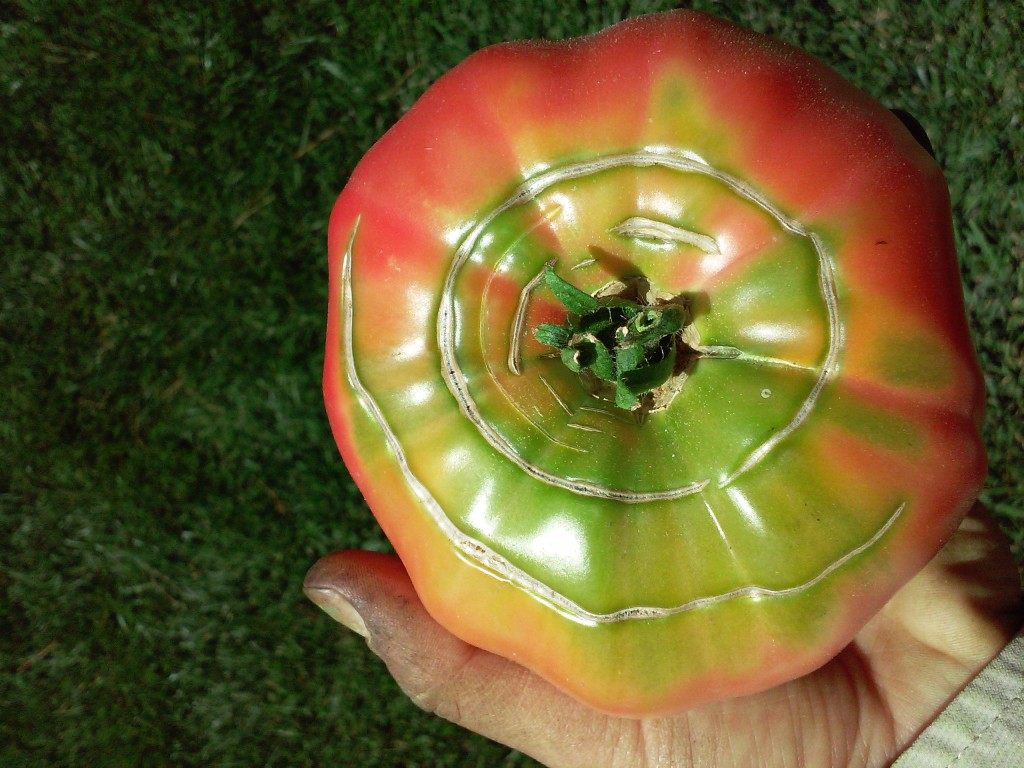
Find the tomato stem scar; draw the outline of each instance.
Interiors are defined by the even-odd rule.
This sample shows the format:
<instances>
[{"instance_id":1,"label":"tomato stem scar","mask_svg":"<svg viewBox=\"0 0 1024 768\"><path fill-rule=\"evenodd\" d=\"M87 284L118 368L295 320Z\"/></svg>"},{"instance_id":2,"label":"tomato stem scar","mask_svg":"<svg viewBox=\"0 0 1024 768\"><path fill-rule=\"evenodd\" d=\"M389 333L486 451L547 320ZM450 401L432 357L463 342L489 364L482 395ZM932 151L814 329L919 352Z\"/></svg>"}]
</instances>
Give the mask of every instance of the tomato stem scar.
<instances>
[{"instance_id":1,"label":"tomato stem scar","mask_svg":"<svg viewBox=\"0 0 1024 768\"><path fill-rule=\"evenodd\" d=\"M688 343L684 331L691 322L688 296L662 298L642 276L610 284L592 296L561 278L550 266L543 272L543 282L567 310L567 317L562 324L543 323L534 328L534 336L543 344L557 349L563 363L580 377L599 398L612 402L619 408L641 415L664 408L678 392L693 361L702 355Z\"/></svg>"}]
</instances>

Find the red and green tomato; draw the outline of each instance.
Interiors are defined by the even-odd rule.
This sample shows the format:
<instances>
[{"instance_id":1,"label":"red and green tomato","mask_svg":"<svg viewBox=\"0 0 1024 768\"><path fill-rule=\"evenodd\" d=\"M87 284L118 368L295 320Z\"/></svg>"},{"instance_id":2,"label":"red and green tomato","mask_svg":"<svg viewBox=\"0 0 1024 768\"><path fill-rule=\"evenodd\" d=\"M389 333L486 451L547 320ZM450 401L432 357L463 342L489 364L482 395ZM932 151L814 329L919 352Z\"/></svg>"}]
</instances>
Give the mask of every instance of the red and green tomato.
<instances>
[{"instance_id":1,"label":"red and green tomato","mask_svg":"<svg viewBox=\"0 0 1024 768\"><path fill-rule=\"evenodd\" d=\"M324 385L331 425L347 466L435 619L465 641L515 660L597 709L628 715L660 713L764 689L811 671L834 655L951 534L979 490L986 464L978 430L983 388L965 322L946 185L937 164L890 112L807 54L706 15L678 12L631 19L590 37L563 42L517 42L482 49L440 79L358 164L330 220L330 300ZM605 380L571 362L589 338L544 275L548 272L609 306L628 293L641 310L676 304L684 320L659 343L674 354L669 380L617 399L630 364L617 344L635 328L606 333ZM566 353L536 338L541 326L569 328L577 345Z\"/></svg>"}]
</instances>

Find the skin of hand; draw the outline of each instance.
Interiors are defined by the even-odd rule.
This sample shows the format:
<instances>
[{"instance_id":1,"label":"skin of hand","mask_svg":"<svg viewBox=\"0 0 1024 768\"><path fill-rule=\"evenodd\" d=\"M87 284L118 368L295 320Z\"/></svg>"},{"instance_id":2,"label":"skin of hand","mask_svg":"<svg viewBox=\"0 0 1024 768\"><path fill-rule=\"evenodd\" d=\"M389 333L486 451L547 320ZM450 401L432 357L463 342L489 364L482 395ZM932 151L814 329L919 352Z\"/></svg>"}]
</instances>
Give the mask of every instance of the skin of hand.
<instances>
[{"instance_id":1,"label":"skin of hand","mask_svg":"<svg viewBox=\"0 0 1024 768\"><path fill-rule=\"evenodd\" d=\"M527 754L552 768L641 768L649 766L739 768L743 766L885 766L891 763L1015 634L1021 618L1021 583L1008 543L986 510L976 505L948 543L916 577L903 587L840 654L811 674L758 694L697 707L670 717L630 719L612 717L586 707L516 663L464 643L437 624L423 608L400 561L394 556L355 551L334 553L317 562L305 577L305 593L336 620L365 637L371 650L381 657L402 689L419 707Z\"/></svg>"}]
</instances>

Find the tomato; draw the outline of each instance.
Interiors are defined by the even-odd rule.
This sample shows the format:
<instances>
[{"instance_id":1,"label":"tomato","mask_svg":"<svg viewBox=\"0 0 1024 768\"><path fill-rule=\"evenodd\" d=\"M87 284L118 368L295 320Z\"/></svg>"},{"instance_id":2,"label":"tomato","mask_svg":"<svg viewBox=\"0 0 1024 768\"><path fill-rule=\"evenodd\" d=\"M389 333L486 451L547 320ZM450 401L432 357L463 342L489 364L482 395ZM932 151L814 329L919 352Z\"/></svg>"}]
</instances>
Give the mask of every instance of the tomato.
<instances>
[{"instance_id":1,"label":"tomato","mask_svg":"<svg viewBox=\"0 0 1024 768\"><path fill-rule=\"evenodd\" d=\"M984 390L966 326L945 180L933 159L889 111L801 51L705 15L675 12L632 19L592 36L565 42L516 42L483 49L442 77L358 164L329 221L330 299L324 384L331 425L345 462L435 620L469 643L514 659L595 708L624 715L649 715L758 691L809 672L832 657L949 536L979 491L986 465L979 432ZM619 345L654 326L662 330L626 351Z\"/></svg>"}]
</instances>

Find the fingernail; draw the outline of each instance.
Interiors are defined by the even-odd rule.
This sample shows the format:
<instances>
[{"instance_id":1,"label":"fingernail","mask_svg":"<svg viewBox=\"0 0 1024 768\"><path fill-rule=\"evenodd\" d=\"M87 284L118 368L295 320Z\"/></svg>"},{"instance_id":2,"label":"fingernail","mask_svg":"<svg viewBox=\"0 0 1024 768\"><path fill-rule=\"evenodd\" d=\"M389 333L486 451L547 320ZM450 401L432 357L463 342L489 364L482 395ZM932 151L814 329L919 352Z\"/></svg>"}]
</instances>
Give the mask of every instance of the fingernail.
<instances>
[{"instance_id":1,"label":"fingernail","mask_svg":"<svg viewBox=\"0 0 1024 768\"><path fill-rule=\"evenodd\" d=\"M365 638L370 638L365 622L349 601L335 589L307 587L304 592L314 603L336 621Z\"/></svg>"}]
</instances>

